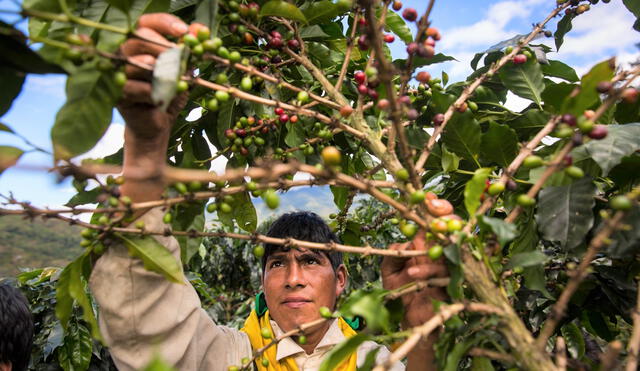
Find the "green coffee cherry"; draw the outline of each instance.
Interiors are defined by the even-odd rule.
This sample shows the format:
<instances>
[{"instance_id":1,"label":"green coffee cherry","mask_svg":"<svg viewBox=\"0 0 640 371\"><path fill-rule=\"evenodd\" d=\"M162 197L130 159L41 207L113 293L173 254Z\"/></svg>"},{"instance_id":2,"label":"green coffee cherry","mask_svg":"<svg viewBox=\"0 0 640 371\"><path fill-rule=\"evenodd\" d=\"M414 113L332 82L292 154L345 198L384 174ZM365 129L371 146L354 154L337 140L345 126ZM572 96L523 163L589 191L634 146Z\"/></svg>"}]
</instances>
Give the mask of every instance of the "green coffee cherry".
<instances>
[{"instance_id":1,"label":"green coffee cherry","mask_svg":"<svg viewBox=\"0 0 640 371\"><path fill-rule=\"evenodd\" d=\"M319 308L319 312L321 316L322 317L327 319L333 317L333 314L331 310L327 307L324 306Z\"/></svg>"},{"instance_id":2,"label":"green coffee cherry","mask_svg":"<svg viewBox=\"0 0 640 371\"><path fill-rule=\"evenodd\" d=\"M164 214L163 218L163 222L166 224L168 224L172 222L172 215L169 211L168 213Z\"/></svg>"},{"instance_id":3,"label":"green coffee cherry","mask_svg":"<svg viewBox=\"0 0 640 371\"><path fill-rule=\"evenodd\" d=\"M263 327L261 330L261 336L266 339L270 339L272 337L272 333L270 329L266 327Z\"/></svg>"},{"instance_id":4,"label":"green coffee cherry","mask_svg":"<svg viewBox=\"0 0 640 371\"><path fill-rule=\"evenodd\" d=\"M613 209L618 210L627 211L625 210L629 210L633 207L632 202L628 197L623 195L613 197L610 201L610 205Z\"/></svg>"},{"instance_id":5,"label":"green coffee cherry","mask_svg":"<svg viewBox=\"0 0 640 371\"><path fill-rule=\"evenodd\" d=\"M544 162L542 158L538 156L534 155L529 155L531 156L526 157L523 162L523 166L524 166L528 168L536 168L542 166Z\"/></svg>"},{"instance_id":6,"label":"green coffee cherry","mask_svg":"<svg viewBox=\"0 0 640 371\"><path fill-rule=\"evenodd\" d=\"M535 199L525 194L520 194L517 198L516 203L522 207L529 207L535 205L536 202Z\"/></svg>"}]
</instances>

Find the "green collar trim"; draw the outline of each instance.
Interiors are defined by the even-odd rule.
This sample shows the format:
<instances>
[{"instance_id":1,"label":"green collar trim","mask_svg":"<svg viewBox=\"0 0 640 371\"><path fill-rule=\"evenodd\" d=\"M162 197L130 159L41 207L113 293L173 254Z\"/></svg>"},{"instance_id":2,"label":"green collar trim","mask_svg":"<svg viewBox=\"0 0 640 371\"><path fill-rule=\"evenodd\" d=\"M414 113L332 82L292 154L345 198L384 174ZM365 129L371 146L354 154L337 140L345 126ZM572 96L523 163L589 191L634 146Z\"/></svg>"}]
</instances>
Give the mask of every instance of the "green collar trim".
<instances>
[{"instance_id":1,"label":"green collar trim","mask_svg":"<svg viewBox=\"0 0 640 371\"><path fill-rule=\"evenodd\" d=\"M255 310L258 317L262 317L268 309L264 293L261 292L256 295L255 300ZM361 330L361 325L360 318L356 316L357 317L351 318L342 317L349 326L355 331Z\"/></svg>"}]
</instances>

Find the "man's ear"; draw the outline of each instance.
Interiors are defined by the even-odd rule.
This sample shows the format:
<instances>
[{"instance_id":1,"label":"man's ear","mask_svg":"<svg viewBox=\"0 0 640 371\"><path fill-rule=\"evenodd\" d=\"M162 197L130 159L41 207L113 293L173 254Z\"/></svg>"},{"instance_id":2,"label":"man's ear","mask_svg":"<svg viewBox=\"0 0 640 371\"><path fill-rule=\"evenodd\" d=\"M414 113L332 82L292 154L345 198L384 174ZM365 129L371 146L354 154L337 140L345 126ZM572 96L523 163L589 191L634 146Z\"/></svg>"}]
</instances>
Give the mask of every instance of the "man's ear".
<instances>
[{"instance_id":1,"label":"man's ear","mask_svg":"<svg viewBox=\"0 0 640 371\"><path fill-rule=\"evenodd\" d=\"M12 371L12 367L11 362L7 362L9 363L0 363L0 371Z\"/></svg>"},{"instance_id":2,"label":"man's ear","mask_svg":"<svg viewBox=\"0 0 640 371\"><path fill-rule=\"evenodd\" d=\"M344 264L341 264L336 270L336 297L340 296L340 295L344 290L346 287L348 274L346 268Z\"/></svg>"}]
</instances>

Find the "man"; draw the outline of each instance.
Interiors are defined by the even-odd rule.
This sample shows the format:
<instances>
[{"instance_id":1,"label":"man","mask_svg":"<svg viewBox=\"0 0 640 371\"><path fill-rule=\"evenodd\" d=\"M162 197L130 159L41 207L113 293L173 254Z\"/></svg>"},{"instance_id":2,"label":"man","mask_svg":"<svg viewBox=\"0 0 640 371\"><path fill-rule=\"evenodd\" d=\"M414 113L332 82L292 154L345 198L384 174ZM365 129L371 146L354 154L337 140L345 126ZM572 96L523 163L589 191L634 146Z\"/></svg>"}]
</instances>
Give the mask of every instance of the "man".
<instances>
[{"instance_id":1,"label":"man","mask_svg":"<svg viewBox=\"0 0 640 371\"><path fill-rule=\"evenodd\" d=\"M92 291L100 306L100 326L115 363L121 370L132 370L142 367L156 352L179 370L227 370L229 366L239 365L264 343L263 328L276 336L320 317L318 311L321 306L333 308L346 283L346 271L338 256L304 249L287 249L267 245L262 279L265 306L270 310L261 313L253 312L242 331L216 325L202 309L196 292L186 281L184 285L172 283L155 273L145 270L141 261L130 257L124 246L114 245L95 264L90 282ZM123 174L126 180L119 190L135 203L160 199L164 186L159 176L163 169L171 126L183 103L177 98L166 112L151 103L149 73L128 65L126 71L129 78L123 90L123 99L119 108L126 122ZM267 362L269 369L302 370L316 370L322 355L338 342L354 333L341 318L307 330L305 344L296 344L291 338L268 350L256 365L262 369ZM382 268L383 281L386 288L396 288L414 280L443 275L445 270L441 263L435 264L424 258L400 259L385 259ZM163 35L177 37L187 32L187 25L170 14L148 14L140 18L138 32L146 38L167 43ZM429 289L403 297L406 313L403 325L409 327L421 324L433 315L431 299L442 299L446 296L440 289ZM277 231L279 227L291 224L292 220L276 222L271 232L274 236L287 237L302 233L317 234L305 236L318 242L327 242L335 239L323 222L311 214L297 220L305 227L290 229L283 234ZM157 56L165 48L133 37L122 46L122 53L136 61L153 65ZM413 370L433 369L432 337L422 341L408 357L408 369ZM141 217L148 230L163 231L162 211L154 208ZM378 345L365 342L341 369L352 370L363 361L367 351ZM170 237L156 237L165 246L179 259L179 247L175 239ZM423 238L410 243L389 247L395 249L425 249ZM381 358L389 354L384 348L379 353Z\"/></svg>"},{"instance_id":2,"label":"man","mask_svg":"<svg viewBox=\"0 0 640 371\"><path fill-rule=\"evenodd\" d=\"M34 328L32 316L26 299L19 290L7 284L0 283L0 371L23 371L27 370L33 341L33 336Z\"/></svg>"}]
</instances>

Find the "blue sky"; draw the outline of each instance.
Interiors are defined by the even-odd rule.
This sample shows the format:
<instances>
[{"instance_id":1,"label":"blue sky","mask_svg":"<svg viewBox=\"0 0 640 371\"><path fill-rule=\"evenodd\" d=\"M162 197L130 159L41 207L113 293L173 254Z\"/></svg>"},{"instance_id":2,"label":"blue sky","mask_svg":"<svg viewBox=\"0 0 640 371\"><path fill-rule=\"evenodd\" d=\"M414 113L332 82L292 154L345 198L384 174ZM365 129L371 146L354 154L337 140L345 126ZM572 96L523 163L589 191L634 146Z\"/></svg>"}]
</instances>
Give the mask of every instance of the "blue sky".
<instances>
[{"instance_id":1,"label":"blue sky","mask_svg":"<svg viewBox=\"0 0 640 371\"><path fill-rule=\"evenodd\" d=\"M442 1L437 1L432 16L434 26L439 28L443 36L442 41L436 47L437 51L456 57L459 62L450 62L427 68L432 74L438 76L443 69L448 72L452 81L458 81L465 78L470 71L469 63L474 53L515 35L529 32L533 23L541 21L551 11L556 1L550 0L530 0L510 1L488 0ZM574 29L566 39L560 53L550 53L549 58L562 60L577 68L579 74L586 72L590 66L613 55L618 55L620 60L629 62L638 59L638 49L633 45L639 41L639 34L631 29L634 19L619 0L614 0L609 4L600 3L574 21ZM10 111L0 118L0 122L8 125L37 145L47 149L51 148L49 133L57 111L64 102L64 77L50 75L44 76L34 75L28 77L21 94L14 102ZM31 201L37 205L57 206L65 203L74 192L67 181L57 185L55 177L42 171L30 171L25 168L51 166L51 157L37 153L28 153L23 156L17 168L10 169L0 176L0 193L5 194L11 191L18 199ZM124 126L122 118L116 113L112 125L102 141L89 155L100 156L111 153L121 145ZM326 215L332 210L331 197L327 190L317 187L315 192L327 205L308 205ZM23 148L28 148L16 137L0 133L0 145L12 145ZM405 0L403 5L415 7L421 14L426 7L427 0ZM397 41L392 46L393 55L404 56L404 44ZM517 108L527 104L523 99L512 97L509 103L512 107ZM0 0L0 9L16 8L12 1ZM284 203L287 209L295 208L293 198L289 203L285 196ZM557 19L552 21L548 28L554 32ZM267 210L260 208L261 216L266 216ZM553 46L553 39L546 39L548 45ZM225 165L219 162L215 167L221 169ZM11 21L6 15L0 15L0 18ZM24 29L27 25L23 22L19 25Z\"/></svg>"}]
</instances>

